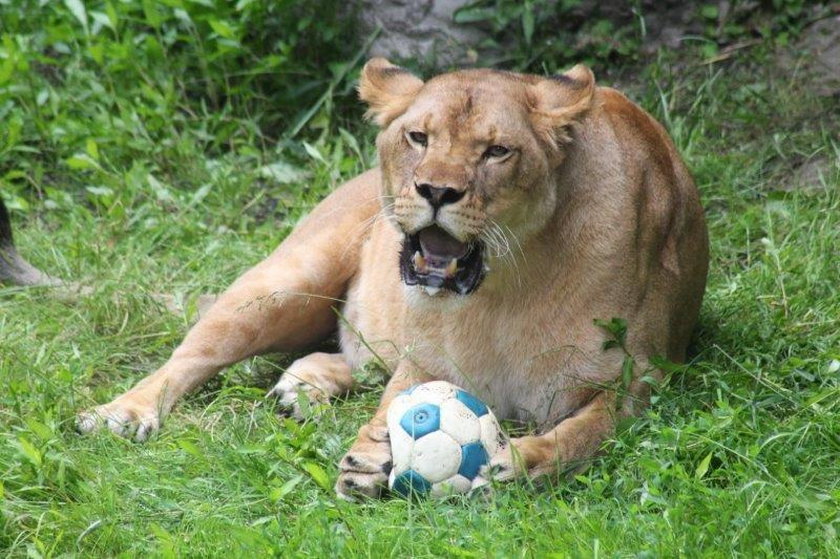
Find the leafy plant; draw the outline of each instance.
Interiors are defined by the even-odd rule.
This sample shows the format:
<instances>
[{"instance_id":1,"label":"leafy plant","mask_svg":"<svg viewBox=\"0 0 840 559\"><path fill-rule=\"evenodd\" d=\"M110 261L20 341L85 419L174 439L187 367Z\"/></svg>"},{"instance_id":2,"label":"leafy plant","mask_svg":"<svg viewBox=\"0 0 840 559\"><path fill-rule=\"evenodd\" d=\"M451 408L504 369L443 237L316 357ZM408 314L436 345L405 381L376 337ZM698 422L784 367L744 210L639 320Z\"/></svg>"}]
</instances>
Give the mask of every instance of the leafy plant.
<instances>
[{"instance_id":1,"label":"leafy plant","mask_svg":"<svg viewBox=\"0 0 840 559\"><path fill-rule=\"evenodd\" d=\"M756 1L742 0L726 3L724 11L716 1L679 6L630 0L616 3L583 2L579 0L477 0L458 9L454 15L454 22L465 25L477 25L489 32L490 38L481 48L495 56L481 64L500 65L518 70L546 73L555 73L579 62L584 62L598 69L620 61L625 64L641 61L642 48L649 33L646 18L650 13L676 11L693 20L686 28L698 29L694 37L687 33L692 41L700 40L705 57L715 56L721 47L760 36L784 44L814 17L826 12L827 8L811 7L803 0L766 0L756 7Z\"/></svg>"},{"instance_id":2,"label":"leafy plant","mask_svg":"<svg viewBox=\"0 0 840 559\"><path fill-rule=\"evenodd\" d=\"M63 180L57 170L86 173L92 182L84 187L91 204L113 205L114 195L128 179L157 171L164 176L188 154L200 168L200 157L236 153L244 155L306 127L309 136L337 128L347 107L356 107L352 80L366 38L355 34L353 8L335 0L316 0L312 2L245 0L231 2L219 0L113 1L82 2L78 0L45 3L34 0L7 0L0 3L0 120L7 124L0 133L0 184L6 192L28 187L60 204L63 190L71 188L72 181ZM144 154L155 153L155 169L134 167ZM11 207L23 208L27 199L12 196Z\"/></svg>"},{"instance_id":3,"label":"leafy plant","mask_svg":"<svg viewBox=\"0 0 840 559\"><path fill-rule=\"evenodd\" d=\"M455 11L454 19L456 23L479 25L491 32L489 43L483 46L505 54L488 63L500 64L520 70L539 71L554 73L566 68L571 61L593 64L610 60L617 56L632 57L639 43L639 29L633 25L616 28L613 21L600 15L598 7L588 17L578 10L581 0L530 0L523 2L507 0L477 0Z\"/></svg>"}]
</instances>

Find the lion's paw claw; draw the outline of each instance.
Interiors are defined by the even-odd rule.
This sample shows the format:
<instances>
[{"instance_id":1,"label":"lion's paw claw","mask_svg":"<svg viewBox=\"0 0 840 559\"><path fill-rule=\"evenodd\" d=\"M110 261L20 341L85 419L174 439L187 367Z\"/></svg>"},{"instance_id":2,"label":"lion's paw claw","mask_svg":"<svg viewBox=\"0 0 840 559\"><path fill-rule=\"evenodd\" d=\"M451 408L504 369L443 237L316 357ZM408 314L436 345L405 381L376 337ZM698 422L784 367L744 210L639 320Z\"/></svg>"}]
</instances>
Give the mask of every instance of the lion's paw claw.
<instances>
[{"instance_id":1,"label":"lion's paw claw","mask_svg":"<svg viewBox=\"0 0 840 559\"><path fill-rule=\"evenodd\" d=\"M511 480L517 476L517 469L514 460L514 454L511 449L511 445L508 445L495 454L486 465L479 470L480 477L488 481L495 481L502 482Z\"/></svg>"},{"instance_id":2,"label":"lion's paw claw","mask_svg":"<svg viewBox=\"0 0 840 559\"><path fill-rule=\"evenodd\" d=\"M306 414L301 399L308 401L310 408L318 404L325 404L330 400L326 392L305 382L293 375L285 373L273 388L268 392L266 397L276 398L280 414L290 416L299 421L305 420Z\"/></svg>"},{"instance_id":3,"label":"lion's paw claw","mask_svg":"<svg viewBox=\"0 0 840 559\"><path fill-rule=\"evenodd\" d=\"M389 443L387 441L381 442L374 441L358 443L344 456L339 465L340 473L335 488L339 497L349 500L356 500L360 497L375 498L381 496L387 486L388 476L392 467L392 460Z\"/></svg>"},{"instance_id":4,"label":"lion's paw claw","mask_svg":"<svg viewBox=\"0 0 840 559\"><path fill-rule=\"evenodd\" d=\"M77 415L75 425L77 431L82 434L88 434L99 430L104 427L117 435L140 442L147 440L150 436L160 428L161 422L160 415L156 409L151 409L141 406L134 406L116 402L99 406L90 411L81 412Z\"/></svg>"}]
</instances>

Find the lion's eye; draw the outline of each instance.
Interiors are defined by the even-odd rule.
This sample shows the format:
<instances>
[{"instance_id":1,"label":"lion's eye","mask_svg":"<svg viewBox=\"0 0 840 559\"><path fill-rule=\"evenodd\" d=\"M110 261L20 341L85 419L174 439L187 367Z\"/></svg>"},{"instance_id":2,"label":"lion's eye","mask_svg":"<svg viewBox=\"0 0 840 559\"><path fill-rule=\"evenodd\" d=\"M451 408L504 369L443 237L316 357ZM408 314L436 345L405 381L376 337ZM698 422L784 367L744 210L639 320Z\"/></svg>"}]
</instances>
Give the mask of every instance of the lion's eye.
<instances>
[{"instance_id":1,"label":"lion's eye","mask_svg":"<svg viewBox=\"0 0 840 559\"><path fill-rule=\"evenodd\" d=\"M412 131L408 133L408 135L410 140L414 143L421 146L426 147L428 142L427 134L417 131Z\"/></svg>"},{"instance_id":2,"label":"lion's eye","mask_svg":"<svg viewBox=\"0 0 840 559\"><path fill-rule=\"evenodd\" d=\"M500 158L505 156L509 154L511 150L509 148L499 145L493 145L488 147L483 154L485 158Z\"/></svg>"}]
</instances>

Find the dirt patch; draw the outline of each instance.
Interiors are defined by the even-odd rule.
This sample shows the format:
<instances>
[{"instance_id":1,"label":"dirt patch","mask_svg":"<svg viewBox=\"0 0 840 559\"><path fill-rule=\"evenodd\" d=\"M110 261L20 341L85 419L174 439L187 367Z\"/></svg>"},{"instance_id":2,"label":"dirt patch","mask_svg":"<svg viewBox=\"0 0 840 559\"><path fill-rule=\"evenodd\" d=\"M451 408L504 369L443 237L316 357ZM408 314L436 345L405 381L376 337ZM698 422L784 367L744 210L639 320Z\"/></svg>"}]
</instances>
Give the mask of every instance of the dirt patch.
<instances>
[{"instance_id":1,"label":"dirt patch","mask_svg":"<svg viewBox=\"0 0 840 559\"><path fill-rule=\"evenodd\" d=\"M783 49L776 57L776 71L790 76L791 80L800 84L800 88L817 101L812 118L817 122L825 123L827 119L835 119L840 112L840 8L834 8L832 13L804 28L798 40L790 47ZM819 189L824 188L838 172L840 165L836 157L822 153L807 157L802 157L791 166L784 181L779 184L781 190Z\"/></svg>"},{"instance_id":2,"label":"dirt patch","mask_svg":"<svg viewBox=\"0 0 840 559\"><path fill-rule=\"evenodd\" d=\"M806 27L792 48L786 49L777 56L777 64L780 71L791 73L794 78L807 81L817 95L840 97L840 13L835 13Z\"/></svg>"}]
</instances>

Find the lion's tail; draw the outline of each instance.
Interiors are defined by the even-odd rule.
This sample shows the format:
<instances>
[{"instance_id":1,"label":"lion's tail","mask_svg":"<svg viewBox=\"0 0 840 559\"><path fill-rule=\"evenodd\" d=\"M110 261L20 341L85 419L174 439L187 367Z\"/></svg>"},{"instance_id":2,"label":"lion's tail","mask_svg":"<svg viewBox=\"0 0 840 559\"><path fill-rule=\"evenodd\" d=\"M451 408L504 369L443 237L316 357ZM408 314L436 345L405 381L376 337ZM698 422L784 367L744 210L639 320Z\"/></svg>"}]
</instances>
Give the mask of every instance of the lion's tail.
<instances>
[{"instance_id":1,"label":"lion's tail","mask_svg":"<svg viewBox=\"0 0 840 559\"><path fill-rule=\"evenodd\" d=\"M0 283L10 283L25 286L60 286L64 282L43 272L29 263L18 254L14 244L9 213L2 199L0 199Z\"/></svg>"},{"instance_id":2,"label":"lion's tail","mask_svg":"<svg viewBox=\"0 0 840 559\"><path fill-rule=\"evenodd\" d=\"M0 199L0 284L7 283L22 286L40 286L58 288L54 293L58 298L66 300L75 300L80 296L90 295L94 291L91 287L53 277L35 267L20 256L15 247L9 213L1 197ZM193 318L203 315L216 300L217 295L202 294L188 300L185 296L157 293L150 293L149 296L174 314L186 314Z\"/></svg>"}]
</instances>

